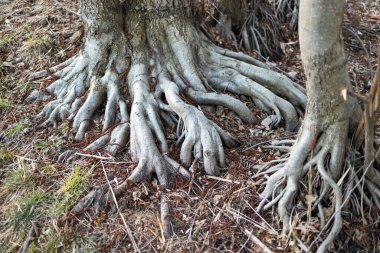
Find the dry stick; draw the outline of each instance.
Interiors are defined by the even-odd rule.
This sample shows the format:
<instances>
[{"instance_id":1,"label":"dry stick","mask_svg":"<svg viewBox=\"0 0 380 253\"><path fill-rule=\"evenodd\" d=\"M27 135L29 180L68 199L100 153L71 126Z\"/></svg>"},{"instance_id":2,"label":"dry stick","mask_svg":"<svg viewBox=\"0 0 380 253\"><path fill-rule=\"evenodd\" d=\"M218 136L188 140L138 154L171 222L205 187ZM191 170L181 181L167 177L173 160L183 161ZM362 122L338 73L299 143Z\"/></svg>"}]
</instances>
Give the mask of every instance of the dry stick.
<instances>
[{"instance_id":1,"label":"dry stick","mask_svg":"<svg viewBox=\"0 0 380 253\"><path fill-rule=\"evenodd\" d=\"M82 153L76 152L75 155L81 156L85 157L98 159L103 160L112 160L115 158L111 157L106 157L93 155Z\"/></svg>"},{"instance_id":2,"label":"dry stick","mask_svg":"<svg viewBox=\"0 0 380 253\"><path fill-rule=\"evenodd\" d=\"M368 95L367 103L369 104L369 112L371 116L379 109L380 105L380 98L379 94L378 89L380 85L380 40L379 43L379 51L378 66L374 77L372 81L372 83L369 94ZM359 146L361 143L361 137L365 121L365 116L364 111L361 116L361 118L355 132L354 139L355 146Z\"/></svg>"},{"instance_id":3,"label":"dry stick","mask_svg":"<svg viewBox=\"0 0 380 253\"><path fill-rule=\"evenodd\" d=\"M250 232L246 229L245 228L244 232L248 237L249 238L253 241L252 242L259 246L262 250L262 252L267 253L273 253L273 251L272 251L260 240Z\"/></svg>"},{"instance_id":4,"label":"dry stick","mask_svg":"<svg viewBox=\"0 0 380 253\"><path fill-rule=\"evenodd\" d=\"M227 179L214 176L206 175L207 178L216 180L224 182L238 184L239 184L240 186L241 182L237 181L235 181Z\"/></svg>"},{"instance_id":5,"label":"dry stick","mask_svg":"<svg viewBox=\"0 0 380 253\"><path fill-rule=\"evenodd\" d=\"M367 167L374 158L375 160L377 156L374 145L373 146L375 133L374 134L375 127L375 123L377 119L380 105L379 97L380 89L380 54L379 54L378 61L378 66L375 75L367 101L365 104L364 117L364 157L365 155L364 163L364 167ZM380 185L380 174L375 168L371 166L368 171L367 177L372 181L376 182L376 184ZM380 44L379 46L379 53L380 53Z\"/></svg>"},{"instance_id":6,"label":"dry stick","mask_svg":"<svg viewBox=\"0 0 380 253\"><path fill-rule=\"evenodd\" d=\"M106 179L115 204L117 211L120 216L127 231L127 233L131 241L135 251L136 252L140 253L140 250L139 250L132 233L123 215L120 211L118 203L114 192L105 169L104 165L102 160L101 159L101 163L104 174Z\"/></svg>"},{"instance_id":7,"label":"dry stick","mask_svg":"<svg viewBox=\"0 0 380 253\"><path fill-rule=\"evenodd\" d=\"M29 244L35 232L36 227L35 226L34 222L32 222L32 225L29 231L28 232L26 239L24 240L22 248L19 251L19 253L26 253L28 249Z\"/></svg>"}]
</instances>

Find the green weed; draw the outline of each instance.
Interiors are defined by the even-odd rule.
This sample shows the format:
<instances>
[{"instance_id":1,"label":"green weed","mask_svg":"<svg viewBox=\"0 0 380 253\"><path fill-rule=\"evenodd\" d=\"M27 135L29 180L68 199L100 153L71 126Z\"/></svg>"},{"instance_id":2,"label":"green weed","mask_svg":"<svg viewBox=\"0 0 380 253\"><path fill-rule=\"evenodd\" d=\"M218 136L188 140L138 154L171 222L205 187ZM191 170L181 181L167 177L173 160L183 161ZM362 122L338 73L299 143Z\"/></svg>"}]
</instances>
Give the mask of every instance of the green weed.
<instances>
[{"instance_id":1,"label":"green weed","mask_svg":"<svg viewBox=\"0 0 380 253\"><path fill-rule=\"evenodd\" d=\"M18 122L20 123L16 123L10 126L4 131L5 137L10 138L17 136L23 133L27 129L28 125L24 122Z\"/></svg>"},{"instance_id":2,"label":"green weed","mask_svg":"<svg viewBox=\"0 0 380 253\"><path fill-rule=\"evenodd\" d=\"M27 167L23 162L19 162L18 167L14 168L13 170L9 171L3 183L3 187L6 189L14 191L21 188L28 189L32 187L33 185L33 179L29 174L28 176L28 171Z\"/></svg>"},{"instance_id":3,"label":"green weed","mask_svg":"<svg viewBox=\"0 0 380 253\"><path fill-rule=\"evenodd\" d=\"M0 165L4 165L8 164L11 160L12 162L13 156L14 158L14 153L11 149L7 148L5 149L0 149Z\"/></svg>"},{"instance_id":4,"label":"green weed","mask_svg":"<svg viewBox=\"0 0 380 253\"><path fill-rule=\"evenodd\" d=\"M61 243L61 238L58 236L60 235L55 233L53 234L52 234L47 237L45 242L41 244L42 252L48 252L50 253L57 252L58 248L59 248Z\"/></svg>"},{"instance_id":5,"label":"green weed","mask_svg":"<svg viewBox=\"0 0 380 253\"><path fill-rule=\"evenodd\" d=\"M0 111L4 111L10 107L10 105L11 105L9 100L5 98L1 98L0 96Z\"/></svg>"},{"instance_id":6,"label":"green weed","mask_svg":"<svg viewBox=\"0 0 380 253\"><path fill-rule=\"evenodd\" d=\"M32 220L37 219L38 216L42 214L41 209L41 205L44 200L46 195L42 190L38 189L31 192L22 197L18 202L18 208L10 213L9 217L8 222L16 231L23 227L30 224Z\"/></svg>"},{"instance_id":7,"label":"green weed","mask_svg":"<svg viewBox=\"0 0 380 253\"><path fill-rule=\"evenodd\" d=\"M42 166L42 170L44 174L51 174L57 171L56 170L56 169L54 165L50 164L44 164L46 165Z\"/></svg>"},{"instance_id":8,"label":"green weed","mask_svg":"<svg viewBox=\"0 0 380 253\"><path fill-rule=\"evenodd\" d=\"M0 51L3 51L12 41L14 36L12 35L14 34L9 34L1 36L0 41Z\"/></svg>"},{"instance_id":9,"label":"green weed","mask_svg":"<svg viewBox=\"0 0 380 253\"><path fill-rule=\"evenodd\" d=\"M89 178L89 171L82 168L76 165L73 170L73 172L62 181L60 189L58 191L59 195L56 200L55 207L53 210L53 214L66 214L71 207L78 202L79 198L87 191Z\"/></svg>"}]
</instances>

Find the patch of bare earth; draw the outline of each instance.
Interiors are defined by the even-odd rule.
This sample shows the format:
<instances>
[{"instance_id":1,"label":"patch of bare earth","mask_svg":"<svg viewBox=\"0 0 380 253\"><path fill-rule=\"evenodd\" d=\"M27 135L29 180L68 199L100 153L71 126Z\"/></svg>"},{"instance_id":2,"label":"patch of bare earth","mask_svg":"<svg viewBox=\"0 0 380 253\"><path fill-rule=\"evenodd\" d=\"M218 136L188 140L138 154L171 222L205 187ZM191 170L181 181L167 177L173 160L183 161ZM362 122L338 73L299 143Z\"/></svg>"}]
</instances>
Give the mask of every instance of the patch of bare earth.
<instances>
[{"instance_id":1,"label":"patch of bare earth","mask_svg":"<svg viewBox=\"0 0 380 253\"><path fill-rule=\"evenodd\" d=\"M116 157L112 157L105 153L92 153L84 154L81 150L101 132L101 126L95 123L92 131L82 143L74 142L68 121L57 128L39 128L34 116L43 108L43 103L25 103L24 99L34 88L44 88L54 80L29 81L31 73L56 65L73 56L81 47L82 27L75 1L24 0L12 1L0 0L0 190L0 252L15 252L28 247L28 252L130 252L135 249L128 231L129 229L138 249L142 252L264 252L260 242L275 252L297 252L303 248L301 241L309 244L319 236L320 223L316 220L306 220L307 203L296 203L296 217L291 235L285 238L280 236L281 225L275 209L270 208L261 214L255 211L260 199L258 194L263 191L265 174L257 174L259 167L267 161L286 159L288 148L278 151L270 148L273 140L294 139L295 135L279 129L272 129L264 113L258 112L260 119L258 125L247 125L241 122L235 114L224 108L217 108L216 114L210 115L221 127L234 134L242 141L240 148L226 150L227 169L221 177L204 176L201 163L190 183L178 186L178 189L166 192L171 208L171 217L175 233L172 239L166 241L162 234L162 224L160 220L160 190L155 181L150 184L142 184L128 191L118 200L119 208L125 222L118 213L108 210L95 214L90 211L74 215L70 213L71 207L93 187L106 182L105 171L108 179L117 178L126 179L136 165L131 160L127 148ZM357 92L366 93L376 65L378 36L380 32L380 4L375 1L353 1L349 2L343 32L351 77ZM379 210L374 208L365 212L367 216L357 217L346 210L344 216L344 227L333 251L349 252L364 251L380 251ZM286 73L300 84L305 83L301 65L297 36L293 35L282 43L284 58L273 64L273 68ZM58 163L57 158L62 152L72 148L82 154L72 163ZM176 144L175 129L167 129L171 157L179 159L179 148ZM249 104L250 100L242 96L241 100Z\"/></svg>"}]
</instances>

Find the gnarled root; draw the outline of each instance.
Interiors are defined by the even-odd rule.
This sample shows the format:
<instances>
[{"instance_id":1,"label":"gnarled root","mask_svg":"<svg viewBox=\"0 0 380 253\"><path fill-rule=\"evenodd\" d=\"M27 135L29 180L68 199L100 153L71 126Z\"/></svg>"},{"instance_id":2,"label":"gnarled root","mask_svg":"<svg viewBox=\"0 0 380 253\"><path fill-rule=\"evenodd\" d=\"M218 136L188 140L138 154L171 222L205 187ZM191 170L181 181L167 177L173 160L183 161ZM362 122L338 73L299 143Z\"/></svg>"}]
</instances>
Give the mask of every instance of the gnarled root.
<instances>
[{"instance_id":1,"label":"gnarled root","mask_svg":"<svg viewBox=\"0 0 380 253\"><path fill-rule=\"evenodd\" d=\"M46 89L59 98L48 104L41 114L49 124L56 124L58 120L73 119L73 128L77 132L76 139L81 140L97 109L105 102L103 125L104 135L86 149L94 149L106 144L116 144L111 151L115 152L127 142L127 133L130 128L130 151L132 160L139 164L122 184L114 186L116 192L124 192L130 185L150 180L154 175L162 188L175 188L179 180L187 181L191 176L182 166L169 157L163 122L171 126L177 125L178 144L182 144L180 158L183 166L188 167L192 164L192 158L203 162L206 173L217 176L225 166L225 160L223 146L237 146L238 141L205 116L201 108L194 105L221 105L233 110L242 120L250 124L255 123L256 119L252 111L241 101L222 92L227 91L240 95L246 95L252 98L255 105L275 115L275 125L284 122L286 130L295 130L298 124L297 109L305 109L306 99L304 91L289 79L268 69L264 64L248 56L216 47L194 27L190 20L182 17L176 2L164 10L169 12L173 7L173 13L164 17L154 10L161 8L156 1L148 1L150 6L140 8L140 1L130 1L126 21L128 29L133 29L131 39L128 43L128 51L124 53L124 39L121 35L112 41L99 41L93 44L87 41L81 54L56 74L60 79ZM118 78L126 69L127 53L131 60L127 78L129 98L132 103L129 120L125 101L119 91L123 84ZM87 196L76 212L110 194L96 190ZM85 94L86 98L82 106L80 96ZM117 125L112 130L108 130L112 125ZM180 3L187 4L187 0ZM170 1L164 3L170 5Z\"/></svg>"},{"instance_id":2,"label":"gnarled root","mask_svg":"<svg viewBox=\"0 0 380 253\"><path fill-rule=\"evenodd\" d=\"M50 125L57 126L58 122L66 119L73 120L73 130L76 132L75 139L79 141L84 139L85 134L98 109L105 103L105 109L103 117L103 131L105 134L86 148L89 150L95 149L108 144L108 150L112 155L126 145L129 128L129 116L127 110L126 101L120 91L120 87L121 83L120 76L127 68L126 56L126 41L123 35L115 39L109 39L113 37L105 36L99 39L87 39L82 51L77 55L57 67L50 68L50 71L44 71L34 74L33 78L46 76L48 72L55 71L54 76L59 79L55 81L44 91L34 92L28 97L28 101L32 101L44 98L43 94L46 93L56 96L56 99L47 104L38 116L38 118L46 119L42 125Z\"/></svg>"},{"instance_id":3,"label":"gnarled root","mask_svg":"<svg viewBox=\"0 0 380 253\"><path fill-rule=\"evenodd\" d=\"M302 89L298 87L288 78L263 67L261 64L251 65L256 63L246 58L242 59L238 53L229 52L209 45L208 52L201 54L208 58L204 58L203 73L213 88L222 91L228 91L233 93L246 95L252 98L255 105L269 113L274 113L276 127L283 119L285 124L285 129L289 131L295 131L299 123L296 108L304 109L306 105L306 98Z\"/></svg>"},{"instance_id":4,"label":"gnarled root","mask_svg":"<svg viewBox=\"0 0 380 253\"><path fill-rule=\"evenodd\" d=\"M266 210L278 203L278 212L283 224L283 230L286 234L291 228L290 214L293 207L293 201L299 189L301 181L307 173L310 181L308 189L301 190L308 192L309 199L308 204L313 204L312 209L318 208L321 224L325 223L322 202L322 199L325 203L330 201L329 194L331 190L334 197L332 201L334 222L330 229L329 234L319 246L318 252L325 252L327 247L339 233L342 226L341 210L343 206L343 195L341 186L338 186L337 182L342 173L348 128L348 122L344 121L333 123L327 129L323 131L309 119L305 119L303 127L298 138L291 151L290 156L282 166L277 164L275 172L268 179L264 190L261 195L263 198L258 207L259 210Z\"/></svg>"}]
</instances>

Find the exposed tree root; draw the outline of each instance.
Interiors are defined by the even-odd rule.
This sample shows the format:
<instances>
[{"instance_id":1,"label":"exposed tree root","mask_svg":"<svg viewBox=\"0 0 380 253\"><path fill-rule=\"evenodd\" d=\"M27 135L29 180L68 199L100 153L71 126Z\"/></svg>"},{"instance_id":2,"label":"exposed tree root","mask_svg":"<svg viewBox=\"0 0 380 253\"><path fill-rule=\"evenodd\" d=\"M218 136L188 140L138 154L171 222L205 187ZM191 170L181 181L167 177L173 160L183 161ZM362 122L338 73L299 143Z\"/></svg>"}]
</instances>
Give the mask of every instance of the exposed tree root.
<instances>
[{"instance_id":1,"label":"exposed tree root","mask_svg":"<svg viewBox=\"0 0 380 253\"><path fill-rule=\"evenodd\" d=\"M308 192L309 197L314 196L318 196L313 201L313 209L318 208L320 218L322 225L325 221L321 201L327 202L331 202L334 209L334 222L330 230L328 235L319 246L318 252L325 252L327 247L339 233L342 226L341 210L343 206L343 194L340 186L336 184L342 173L345 152L346 138L348 130L348 121L337 122L329 126L326 130L322 131L311 121L306 119L302 129L296 142L291 151L290 156L286 162L269 169L274 173L268 178L266 186L261 195L263 199L258 206L259 210L266 210L276 204L278 204L278 212L283 224L283 231L286 233L291 230L291 221L290 213L293 207L293 202L300 186L299 181L303 179L307 173L309 177L313 177L308 181L313 183L312 192ZM330 200L329 195L330 189L335 199ZM317 180L318 176L321 179Z\"/></svg>"},{"instance_id":2,"label":"exposed tree root","mask_svg":"<svg viewBox=\"0 0 380 253\"><path fill-rule=\"evenodd\" d=\"M270 70L262 63L246 55L219 48L214 45L194 27L190 20L178 22L173 15L167 18L151 19L142 21L135 17L138 12L133 11L127 15L131 18L127 27L137 27L126 53L127 43L122 35L115 39L107 40L116 36L105 37L95 40L87 39L84 48L79 55L59 66L51 69L59 79L49 86L46 90L58 98L47 104L39 116L46 119L45 124L57 125L58 121L66 119L73 120L73 129L76 133L75 139L79 141L84 139L85 133L96 113L105 103L104 115L102 119L104 135L88 146L87 150L97 149L107 144L110 152L114 154L126 144L129 127L129 118L125 99L119 91L123 84L119 79L121 74L127 69L127 58L133 59L128 74L128 88L132 102L130 126L131 132L131 153L133 160L140 160L135 177L152 173L149 163L165 165L168 159L155 158L160 157L168 151L162 121L171 126L178 125L178 143L182 143L181 154L181 161L186 167L191 164L193 149L195 159L203 160L206 172L216 176L225 165L224 153L222 144L235 147L239 142L203 115L202 111L186 101L190 99L198 105L222 105L234 111L246 122L252 124L257 119L245 104L231 96L215 92L215 90L224 91L250 96L256 105L269 113L274 113L274 126L284 121L286 130L294 131L299 124L297 110L306 108L306 97L303 90L286 77ZM155 138L159 141L160 151L155 149ZM40 77L49 72L36 73L34 77ZM165 177L159 169L156 175ZM40 97L32 94L30 100Z\"/></svg>"},{"instance_id":3,"label":"exposed tree root","mask_svg":"<svg viewBox=\"0 0 380 253\"><path fill-rule=\"evenodd\" d=\"M108 151L113 154L126 145L129 128L129 117L126 102L120 91L120 76L127 68L126 42L123 36L119 37L116 41L104 35L104 39L99 39L87 40L83 50L76 56L57 67L53 67L49 71L55 71L54 76L60 78L54 82L41 93L47 92L57 97L57 98L47 104L38 116L40 118L46 119L42 125L52 125L56 127L59 121L68 119L73 121L73 131L76 132L75 139L79 141L84 139L85 132L88 130L89 126L97 111L105 103L105 109L103 119L103 131L105 134L96 141L88 146L87 149L95 149L108 144ZM38 92L33 92L28 98L29 102L41 98ZM34 74L34 77L42 77L48 74L47 70Z\"/></svg>"},{"instance_id":4,"label":"exposed tree root","mask_svg":"<svg viewBox=\"0 0 380 253\"><path fill-rule=\"evenodd\" d=\"M250 124L257 122L255 116L243 102L229 95L221 93L226 91L239 95L246 95L252 98L255 105L274 115L274 124L278 125L283 122L286 130L294 131L299 124L297 111L306 108L306 97L303 90L286 77L270 70L262 63L246 55L216 47L187 19L178 16L178 6L173 6L174 12L166 17L157 16L155 1L140 12L140 1L130 1L127 16L127 27L133 30L127 32L133 34L128 42L122 39L91 41L87 40L81 53L75 58L67 62L63 69L55 68L51 69L59 79L47 88L48 92L55 95L57 99L46 105L40 116L46 119L45 124L57 125L58 121L66 119L73 120L73 129L76 133L75 140L83 140L87 129L99 110L104 106L105 110L102 119L104 135L88 146L87 150L97 149L108 144L108 149L113 155L127 143L130 130L130 153L137 166L123 183L115 185L115 194L119 195L127 190L130 186L156 177L161 188L175 188L181 180L185 182L189 180L191 174L184 168L189 168L193 160L203 162L205 172L210 175L218 175L225 166L225 158L223 146L233 147L239 144L238 140L227 133L207 117L198 105L207 106L220 105L231 109L244 121ZM81 200L72 212L79 212L91 205L104 208L110 195L106 187L97 187ZM164 124L177 127L177 143L181 145L180 164L169 157ZM126 81L131 105L130 118L127 109L126 102L119 90L125 87L119 76L126 71L129 65ZM170 227L167 221L167 213L163 213L165 229ZM164 202L162 210L169 210ZM35 77L40 77L45 73L37 73Z\"/></svg>"},{"instance_id":5,"label":"exposed tree root","mask_svg":"<svg viewBox=\"0 0 380 253\"><path fill-rule=\"evenodd\" d=\"M215 27L221 37L237 46L242 46L248 50L255 50L263 56L279 56L282 54L280 42L282 41L284 30L281 29L281 24L289 24L290 31L295 31L297 27L299 5L298 0L258 1L251 0L245 1L214 0L215 10L215 14L212 20L217 19Z\"/></svg>"}]
</instances>

